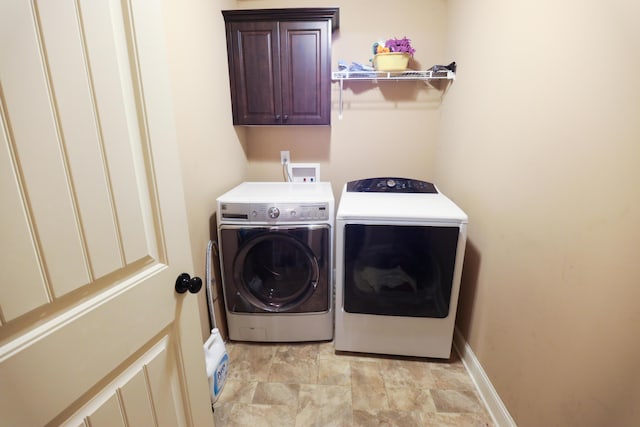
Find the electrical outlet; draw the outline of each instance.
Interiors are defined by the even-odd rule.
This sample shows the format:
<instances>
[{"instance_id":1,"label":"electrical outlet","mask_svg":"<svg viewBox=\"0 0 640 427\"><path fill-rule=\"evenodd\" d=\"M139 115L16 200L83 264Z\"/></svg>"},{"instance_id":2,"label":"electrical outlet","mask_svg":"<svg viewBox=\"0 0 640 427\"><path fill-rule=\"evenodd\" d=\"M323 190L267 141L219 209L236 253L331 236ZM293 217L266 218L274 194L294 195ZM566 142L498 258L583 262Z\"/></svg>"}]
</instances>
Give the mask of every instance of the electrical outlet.
<instances>
[{"instance_id":1,"label":"electrical outlet","mask_svg":"<svg viewBox=\"0 0 640 427\"><path fill-rule=\"evenodd\" d=\"M289 164L290 162L290 153L287 149L286 151L280 151L281 160L281 164Z\"/></svg>"}]
</instances>

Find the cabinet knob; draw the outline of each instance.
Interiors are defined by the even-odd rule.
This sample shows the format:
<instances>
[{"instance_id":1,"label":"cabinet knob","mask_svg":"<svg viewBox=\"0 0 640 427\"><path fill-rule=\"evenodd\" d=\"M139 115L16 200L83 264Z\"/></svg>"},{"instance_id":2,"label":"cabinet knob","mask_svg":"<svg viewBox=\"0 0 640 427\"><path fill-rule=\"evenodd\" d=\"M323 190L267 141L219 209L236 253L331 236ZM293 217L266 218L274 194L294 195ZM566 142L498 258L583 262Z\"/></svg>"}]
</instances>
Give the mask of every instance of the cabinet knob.
<instances>
[{"instance_id":1,"label":"cabinet knob","mask_svg":"<svg viewBox=\"0 0 640 427\"><path fill-rule=\"evenodd\" d=\"M275 116L275 121L280 121L281 116L278 114Z\"/></svg>"},{"instance_id":2,"label":"cabinet knob","mask_svg":"<svg viewBox=\"0 0 640 427\"><path fill-rule=\"evenodd\" d=\"M283 121L287 121L289 117L288 115L284 115L283 117Z\"/></svg>"}]
</instances>

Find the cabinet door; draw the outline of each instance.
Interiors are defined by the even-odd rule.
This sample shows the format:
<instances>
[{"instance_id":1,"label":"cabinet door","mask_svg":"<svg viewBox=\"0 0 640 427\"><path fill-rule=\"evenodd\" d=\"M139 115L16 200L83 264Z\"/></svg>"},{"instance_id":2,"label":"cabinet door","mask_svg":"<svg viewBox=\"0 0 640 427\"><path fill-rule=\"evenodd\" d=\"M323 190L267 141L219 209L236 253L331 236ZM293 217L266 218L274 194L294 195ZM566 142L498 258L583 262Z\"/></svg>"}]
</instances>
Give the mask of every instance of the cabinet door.
<instances>
[{"instance_id":1,"label":"cabinet door","mask_svg":"<svg viewBox=\"0 0 640 427\"><path fill-rule=\"evenodd\" d=\"M280 48L283 124L294 125L317 125L330 124L330 45L331 41L330 22L326 21L286 21L280 22Z\"/></svg>"},{"instance_id":2,"label":"cabinet door","mask_svg":"<svg viewBox=\"0 0 640 427\"><path fill-rule=\"evenodd\" d=\"M228 38L230 42L229 51L231 90L234 125L268 125L279 124L282 116L280 68L280 61L278 51L278 27L277 22L260 21L256 22L231 22Z\"/></svg>"}]
</instances>

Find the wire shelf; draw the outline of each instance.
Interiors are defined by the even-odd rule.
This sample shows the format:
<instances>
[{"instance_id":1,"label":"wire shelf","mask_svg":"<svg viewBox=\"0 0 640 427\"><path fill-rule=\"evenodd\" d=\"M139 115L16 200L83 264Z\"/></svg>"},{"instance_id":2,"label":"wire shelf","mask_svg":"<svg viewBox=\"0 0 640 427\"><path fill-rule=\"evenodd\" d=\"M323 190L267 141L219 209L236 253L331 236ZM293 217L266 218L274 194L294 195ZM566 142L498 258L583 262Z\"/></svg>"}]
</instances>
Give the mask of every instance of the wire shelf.
<instances>
[{"instance_id":1,"label":"wire shelf","mask_svg":"<svg viewBox=\"0 0 640 427\"><path fill-rule=\"evenodd\" d=\"M371 71L336 71L332 72L332 80L336 81L355 80L421 80L425 81L437 79L444 79L455 80L455 73L446 69L444 70L434 71L430 70L420 71L409 70L401 72Z\"/></svg>"},{"instance_id":2,"label":"wire shelf","mask_svg":"<svg viewBox=\"0 0 640 427\"><path fill-rule=\"evenodd\" d=\"M339 119L343 118L343 90L345 81L371 81L375 82L386 81L422 81L426 84L431 86L430 82L434 80L455 80L455 72L448 69L440 69L436 71L430 70L421 71L409 70L401 72L369 71L351 71L345 70L332 72L332 80L339 82L340 89L339 96Z\"/></svg>"}]
</instances>

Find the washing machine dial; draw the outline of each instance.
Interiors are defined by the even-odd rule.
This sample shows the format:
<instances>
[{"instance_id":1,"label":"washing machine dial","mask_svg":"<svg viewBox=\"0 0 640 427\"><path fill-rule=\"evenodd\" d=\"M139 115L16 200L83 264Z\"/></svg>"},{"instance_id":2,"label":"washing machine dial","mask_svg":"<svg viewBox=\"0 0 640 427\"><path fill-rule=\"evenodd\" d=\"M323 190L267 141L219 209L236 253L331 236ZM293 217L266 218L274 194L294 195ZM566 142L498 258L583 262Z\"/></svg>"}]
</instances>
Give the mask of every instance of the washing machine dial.
<instances>
[{"instance_id":1,"label":"washing machine dial","mask_svg":"<svg viewBox=\"0 0 640 427\"><path fill-rule=\"evenodd\" d=\"M278 208L276 207L270 207L267 212L269 217L269 218L274 219L278 218L280 214L280 212Z\"/></svg>"}]
</instances>

